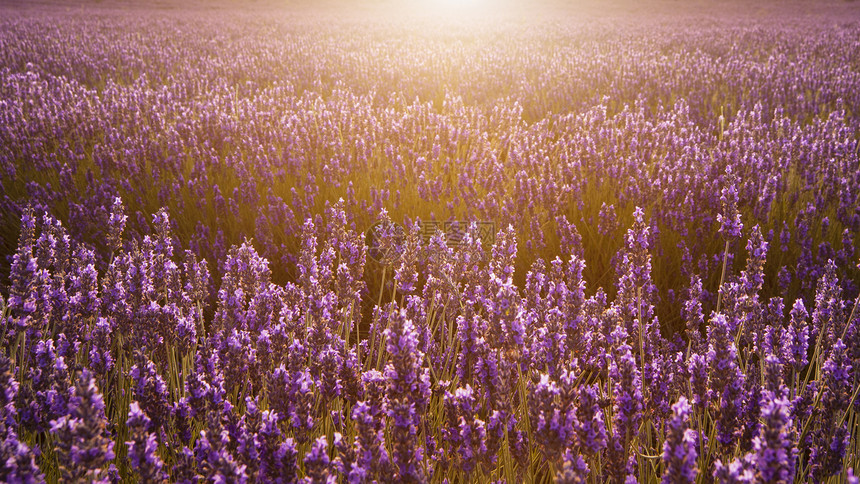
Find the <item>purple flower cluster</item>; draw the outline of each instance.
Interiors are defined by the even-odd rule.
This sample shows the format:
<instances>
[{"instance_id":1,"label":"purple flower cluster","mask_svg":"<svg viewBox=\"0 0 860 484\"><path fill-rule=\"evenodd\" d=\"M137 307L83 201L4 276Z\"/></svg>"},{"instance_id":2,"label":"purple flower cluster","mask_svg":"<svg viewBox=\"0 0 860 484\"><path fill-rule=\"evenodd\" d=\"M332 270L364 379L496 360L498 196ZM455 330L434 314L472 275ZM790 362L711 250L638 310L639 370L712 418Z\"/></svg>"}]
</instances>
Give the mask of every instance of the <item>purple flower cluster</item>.
<instances>
[{"instance_id":1,"label":"purple flower cluster","mask_svg":"<svg viewBox=\"0 0 860 484\"><path fill-rule=\"evenodd\" d=\"M695 431L689 428L688 420L691 412L691 408L687 399L683 396L672 406L673 414L672 418L666 423L667 429L666 439L663 445L663 460L666 467L662 479L663 484L674 483L695 483L697 474L696 461L698 457L697 435Z\"/></svg>"},{"instance_id":2,"label":"purple flower cluster","mask_svg":"<svg viewBox=\"0 0 860 484\"><path fill-rule=\"evenodd\" d=\"M707 312L702 279L695 277L683 306L687 339L666 340L659 329L646 218L636 209L615 301L601 291L588 298L579 257L532 265L523 293L512 281L516 254L515 234L509 228L499 232L490 255L469 262L456 259L481 255L477 242L460 250L414 240L418 254L474 266L468 277L457 277L437 261L417 264L417 281L448 280L435 286L444 296L415 291L375 307L370 333L358 340L348 337L362 330L360 274L335 276L336 259L354 254L355 232L345 226L344 209L334 205L326 220L305 223L298 283L274 284L268 263L248 242L227 252L217 298L210 298L207 266L186 253L183 268L175 262L170 218L162 211L155 216L156 232L113 256L102 275L94 273L86 297L26 296L15 301L35 300L33 312L18 302L7 305L7 357L2 358L5 474L37 483L53 464L66 479L108 480L122 472L149 481L285 482L476 479L495 474L516 480L545 471L531 466L536 452L562 483L594 478L628 482L651 474L638 456L662 452L664 482L692 482L701 474L721 480L785 482L800 476L823 481L850 458L851 435L845 418L855 405L857 354L844 343L856 337L857 319L848 313L832 263L827 265L817 286L811 325L817 332L812 347L805 303L797 298L787 318L781 297L760 303L767 247L757 226L751 230L747 268L725 282L725 312ZM32 280L45 280L68 293L85 258L70 257L67 266L42 255L33 258L29 272L16 269L18 290L34 292ZM34 226L29 212L22 217L24 247L64 232L49 216ZM316 226L330 226L339 239L317 246ZM745 339L747 324L764 329L763 335ZM51 460L26 454L32 447L51 454ZM126 448L117 454L113 444L122 434ZM462 306L437 312L441 301ZM82 253L70 238L68 253ZM85 312L78 301L93 300ZM69 325L71 311L81 321ZM47 445L41 436L56 435ZM178 330L190 319L189 331Z\"/></svg>"},{"instance_id":3,"label":"purple flower cluster","mask_svg":"<svg viewBox=\"0 0 860 484\"><path fill-rule=\"evenodd\" d=\"M0 294L0 482L351 482L711 482L851 481L857 465L860 364L860 275L854 243L860 233L860 86L857 24L714 19L715 26L693 31L653 19L623 34L610 25L440 27L428 19L400 25L342 19L326 26L298 14L288 22L251 13L235 20L215 13L192 25L108 9L93 18L46 9L0 18L0 231Z\"/></svg>"}]
</instances>

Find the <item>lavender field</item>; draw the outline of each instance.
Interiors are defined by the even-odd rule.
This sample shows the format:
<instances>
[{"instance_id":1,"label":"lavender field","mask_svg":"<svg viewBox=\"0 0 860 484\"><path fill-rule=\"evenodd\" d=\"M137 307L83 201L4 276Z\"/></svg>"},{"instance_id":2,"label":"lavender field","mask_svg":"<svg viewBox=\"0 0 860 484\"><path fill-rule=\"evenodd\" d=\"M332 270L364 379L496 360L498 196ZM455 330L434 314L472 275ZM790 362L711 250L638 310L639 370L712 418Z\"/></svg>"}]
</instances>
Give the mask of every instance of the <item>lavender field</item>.
<instances>
[{"instance_id":1,"label":"lavender field","mask_svg":"<svg viewBox=\"0 0 860 484\"><path fill-rule=\"evenodd\" d=\"M860 3L763 3L759 8L684 7L675 2L601 10L593 3L550 10L470 8L409 13L410 8L304 9L266 4L135 7L127 2L0 7L0 482L279 482L398 482L729 483L852 482L860 457Z\"/></svg>"}]
</instances>

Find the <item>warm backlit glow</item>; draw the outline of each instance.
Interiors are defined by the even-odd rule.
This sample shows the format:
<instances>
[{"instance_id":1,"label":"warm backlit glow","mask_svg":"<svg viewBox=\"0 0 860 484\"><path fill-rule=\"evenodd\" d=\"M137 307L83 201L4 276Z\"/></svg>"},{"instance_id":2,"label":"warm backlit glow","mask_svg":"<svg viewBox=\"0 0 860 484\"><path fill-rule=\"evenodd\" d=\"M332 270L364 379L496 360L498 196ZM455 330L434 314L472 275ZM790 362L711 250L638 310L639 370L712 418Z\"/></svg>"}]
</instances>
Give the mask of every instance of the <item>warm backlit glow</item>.
<instances>
[{"instance_id":1,"label":"warm backlit glow","mask_svg":"<svg viewBox=\"0 0 860 484\"><path fill-rule=\"evenodd\" d=\"M468 16L491 14L502 3L497 0L411 0L413 7L419 12L435 16L454 17L470 17Z\"/></svg>"}]
</instances>

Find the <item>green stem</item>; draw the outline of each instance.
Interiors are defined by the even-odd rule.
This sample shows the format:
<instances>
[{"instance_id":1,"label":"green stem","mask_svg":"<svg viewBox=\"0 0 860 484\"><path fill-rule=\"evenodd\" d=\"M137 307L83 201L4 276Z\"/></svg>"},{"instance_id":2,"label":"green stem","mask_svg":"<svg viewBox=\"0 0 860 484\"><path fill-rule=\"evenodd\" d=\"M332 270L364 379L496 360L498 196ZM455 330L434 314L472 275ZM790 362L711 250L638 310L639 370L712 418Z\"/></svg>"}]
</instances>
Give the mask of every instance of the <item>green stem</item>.
<instances>
[{"instance_id":1,"label":"green stem","mask_svg":"<svg viewBox=\"0 0 860 484\"><path fill-rule=\"evenodd\" d=\"M367 361L365 365L366 369L370 369L370 366L373 354L373 351L376 346L376 339L378 331L378 328L370 328L371 336L370 334L371 339L370 344L368 347L368 355ZM387 268L387 266L383 266L382 275L376 307L380 309L381 304ZM370 323L373 325L375 322Z\"/></svg>"},{"instance_id":2,"label":"green stem","mask_svg":"<svg viewBox=\"0 0 860 484\"><path fill-rule=\"evenodd\" d=\"M730 242L726 240L725 244L721 275L717 296L718 296L715 313L719 313L721 304L721 289L725 281L725 277L727 269L727 262Z\"/></svg>"}]
</instances>

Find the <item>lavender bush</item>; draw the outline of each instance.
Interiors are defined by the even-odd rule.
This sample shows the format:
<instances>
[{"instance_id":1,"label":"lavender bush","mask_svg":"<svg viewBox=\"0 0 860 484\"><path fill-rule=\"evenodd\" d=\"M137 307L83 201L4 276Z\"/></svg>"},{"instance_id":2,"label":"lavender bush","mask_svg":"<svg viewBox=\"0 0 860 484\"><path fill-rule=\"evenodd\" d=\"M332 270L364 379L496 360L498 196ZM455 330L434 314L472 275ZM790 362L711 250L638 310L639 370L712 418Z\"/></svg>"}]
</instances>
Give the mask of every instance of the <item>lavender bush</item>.
<instances>
[{"instance_id":1,"label":"lavender bush","mask_svg":"<svg viewBox=\"0 0 860 484\"><path fill-rule=\"evenodd\" d=\"M426 19L397 23L346 17L329 24L310 14L209 13L198 23L184 24L193 12L131 14L106 8L89 15L19 8L0 18L0 251L3 277L0 307L0 482L532 482L855 482L860 430L860 255L853 246L860 230L860 29L852 9L833 7L832 12L764 21L721 16L697 30L657 16L619 27L609 22L482 22L440 27ZM421 222L465 221L458 229L426 233ZM487 220L497 229L489 237L478 229Z\"/></svg>"}]
</instances>

